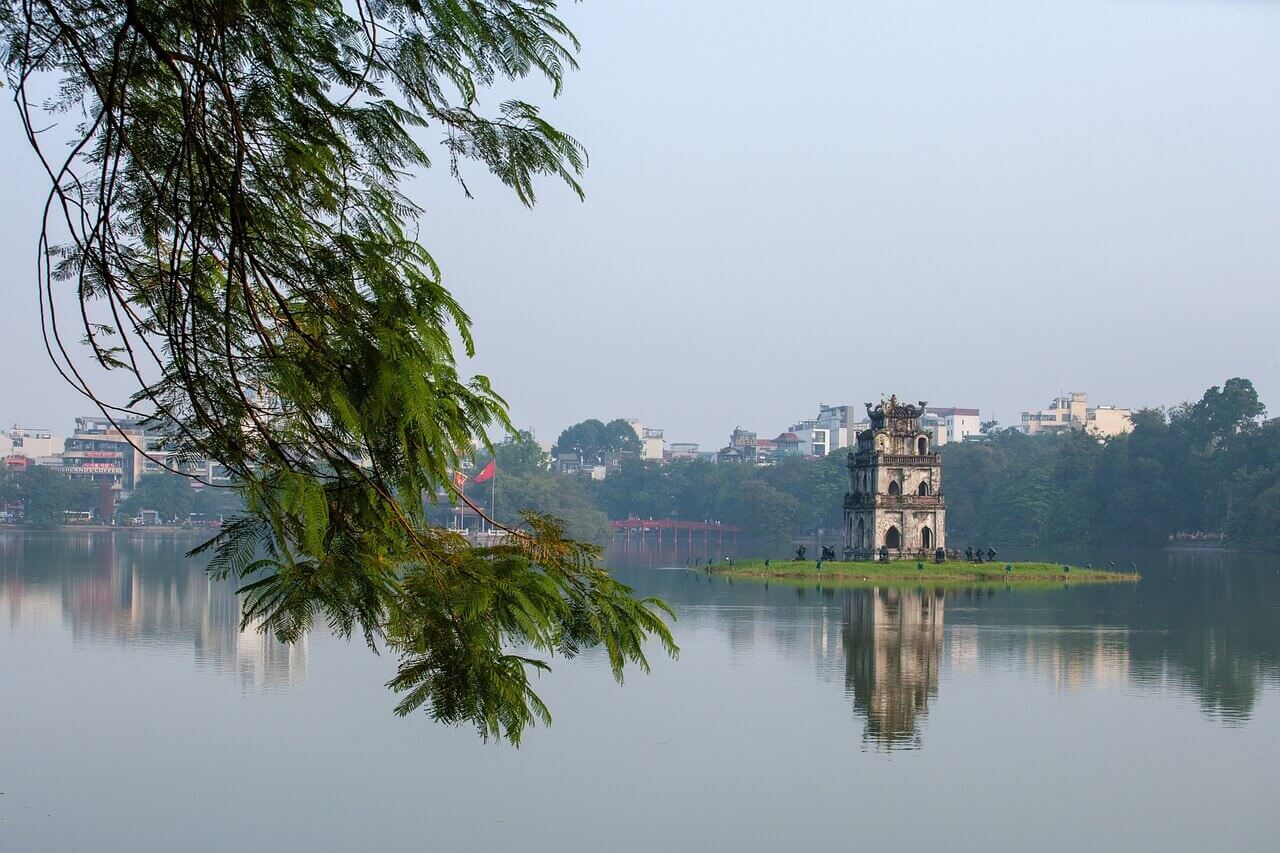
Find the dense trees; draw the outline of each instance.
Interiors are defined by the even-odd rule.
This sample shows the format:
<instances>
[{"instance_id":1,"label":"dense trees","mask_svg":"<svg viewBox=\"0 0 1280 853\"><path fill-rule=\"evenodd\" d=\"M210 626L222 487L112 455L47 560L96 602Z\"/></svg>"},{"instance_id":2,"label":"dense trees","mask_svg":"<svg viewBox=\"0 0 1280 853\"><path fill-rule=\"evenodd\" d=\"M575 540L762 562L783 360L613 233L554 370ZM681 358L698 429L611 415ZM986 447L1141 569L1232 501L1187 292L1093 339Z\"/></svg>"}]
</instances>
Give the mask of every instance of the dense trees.
<instances>
[{"instance_id":1,"label":"dense trees","mask_svg":"<svg viewBox=\"0 0 1280 853\"><path fill-rule=\"evenodd\" d=\"M208 519L228 518L244 510L244 501L239 491L231 488L207 486L201 487L189 478L170 473L155 473L142 476L135 490L117 508L117 514L132 518L143 510L155 510L163 522L186 522L192 514Z\"/></svg>"},{"instance_id":2,"label":"dense trees","mask_svg":"<svg viewBox=\"0 0 1280 853\"><path fill-rule=\"evenodd\" d=\"M531 509L564 521L566 534L576 539L601 544L607 543L610 533L607 515L593 499L583 479L563 477L549 470L549 459L543 450L528 437L518 437L495 446L494 451L498 473L493 482L492 493L497 521L516 527L524 522L521 511ZM485 503L483 492L472 496L478 502Z\"/></svg>"},{"instance_id":3,"label":"dense trees","mask_svg":"<svg viewBox=\"0 0 1280 853\"><path fill-rule=\"evenodd\" d=\"M1261 422L1265 409L1248 379L1233 378L1193 403L1135 413L1133 433L1103 441L1081 432L1033 437L986 422L983 441L944 445L943 490L949 505L948 525L953 535L976 541L1016 543L1156 544L1181 531L1219 533L1241 547L1280 548L1280 422ZM684 461L663 466L631 459L591 490L610 517L710 519L741 525L767 541L782 541L793 535L840 528L842 496L847 487L844 452L818 460L790 457L769 468Z\"/></svg>"},{"instance_id":4,"label":"dense trees","mask_svg":"<svg viewBox=\"0 0 1280 853\"><path fill-rule=\"evenodd\" d=\"M1280 494L1280 422L1259 422L1265 411L1250 381L1236 378L1208 390L1197 403L1135 413L1133 432L1102 442L1078 432L1059 437L1028 437L1011 430L992 433L988 442L948 445L942 450L950 530L978 539L1014 542L1160 543L1176 531L1221 533L1242 547L1280 548L1276 511Z\"/></svg>"},{"instance_id":5,"label":"dense trees","mask_svg":"<svg viewBox=\"0 0 1280 853\"><path fill-rule=\"evenodd\" d=\"M70 479L55 468L35 465L23 472L9 471L0 472L0 504L19 503L23 505L25 522L33 526L45 528L63 524L65 511L89 511L95 509L98 496L98 486L88 481Z\"/></svg>"},{"instance_id":6,"label":"dense trees","mask_svg":"<svg viewBox=\"0 0 1280 853\"><path fill-rule=\"evenodd\" d=\"M788 456L771 468L732 464L715 464L706 460L677 460L666 465L625 458L618 470L591 487L610 518L677 518L685 520L715 520L741 526L765 542L783 542L795 534L840 527L842 515L841 500L848 485L844 454L838 452L818 461Z\"/></svg>"},{"instance_id":7,"label":"dense trees","mask_svg":"<svg viewBox=\"0 0 1280 853\"><path fill-rule=\"evenodd\" d=\"M563 431L556 442L556 452L570 452L578 454L584 464L602 464L609 456L622 452L639 452L640 440L633 428L624 419L616 419L607 423L593 418L572 425Z\"/></svg>"}]
</instances>

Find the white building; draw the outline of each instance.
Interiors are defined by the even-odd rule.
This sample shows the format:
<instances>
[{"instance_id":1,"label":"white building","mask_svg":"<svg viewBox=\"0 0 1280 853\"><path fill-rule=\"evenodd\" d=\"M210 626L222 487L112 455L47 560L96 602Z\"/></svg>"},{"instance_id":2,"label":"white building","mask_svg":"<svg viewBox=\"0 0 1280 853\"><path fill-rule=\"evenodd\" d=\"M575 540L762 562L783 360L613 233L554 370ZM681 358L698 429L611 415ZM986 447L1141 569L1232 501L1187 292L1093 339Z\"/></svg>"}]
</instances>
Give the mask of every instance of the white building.
<instances>
[{"instance_id":1,"label":"white building","mask_svg":"<svg viewBox=\"0 0 1280 853\"><path fill-rule=\"evenodd\" d=\"M935 434L934 439L936 445L941 445L946 443L963 441L972 436L979 435L981 431L981 420L978 408L937 407L927 407L921 421L922 426L928 425Z\"/></svg>"},{"instance_id":2,"label":"white building","mask_svg":"<svg viewBox=\"0 0 1280 853\"><path fill-rule=\"evenodd\" d=\"M7 436L11 445L10 452L25 456L32 459L57 455L63 453L65 438L54 435L50 430L28 428L14 425Z\"/></svg>"},{"instance_id":3,"label":"white building","mask_svg":"<svg viewBox=\"0 0 1280 853\"><path fill-rule=\"evenodd\" d=\"M800 454L807 456L825 456L834 451L848 445L848 431L844 426L822 425L818 420L807 420L792 425L789 431L800 439Z\"/></svg>"},{"instance_id":4,"label":"white building","mask_svg":"<svg viewBox=\"0 0 1280 853\"><path fill-rule=\"evenodd\" d=\"M700 446L698 443L686 442L674 442L669 445L669 450L666 457L671 460L683 459L690 460L699 458L700 452Z\"/></svg>"},{"instance_id":5,"label":"white building","mask_svg":"<svg viewBox=\"0 0 1280 853\"><path fill-rule=\"evenodd\" d=\"M1085 430L1099 437L1108 437L1132 431L1132 417L1129 409L1109 405L1089 407L1086 392L1070 392L1070 394L1055 398L1046 409L1022 413L1019 429L1029 435L1048 433L1060 433L1075 429Z\"/></svg>"},{"instance_id":6,"label":"white building","mask_svg":"<svg viewBox=\"0 0 1280 853\"><path fill-rule=\"evenodd\" d=\"M663 461L665 448L664 433L662 429L644 427L642 423L636 419L627 419L627 423L634 430L641 445L641 458L645 460Z\"/></svg>"}]
</instances>

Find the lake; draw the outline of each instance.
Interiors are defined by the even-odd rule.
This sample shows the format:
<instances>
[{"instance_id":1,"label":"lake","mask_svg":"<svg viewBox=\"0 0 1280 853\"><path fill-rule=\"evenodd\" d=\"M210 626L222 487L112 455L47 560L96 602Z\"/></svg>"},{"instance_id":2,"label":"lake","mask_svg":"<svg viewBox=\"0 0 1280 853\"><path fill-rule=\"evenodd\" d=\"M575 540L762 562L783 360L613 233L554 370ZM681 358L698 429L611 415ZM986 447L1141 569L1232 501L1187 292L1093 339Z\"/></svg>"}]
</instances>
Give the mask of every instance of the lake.
<instances>
[{"instance_id":1,"label":"lake","mask_svg":"<svg viewBox=\"0 0 1280 853\"><path fill-rule=\"evenodd\" d=\"M918 850L1275 850L1280 836L1280 557L1201 552L1039 554L1007 548L1001 558L1136 563L1145 577L1136 585L991 590L839 589L736 582L681 568L620 569L626 582L675 606L681 655L616 686L600 654L559 662L537 683L555 718L552 727L531 730L520 748L480 741L472 729L437 726L426 714L397 719L386 683L395 661L319 632L291 649L257 633L239 634L233 588L209 581L178 540L0 534L0 691L4 737L0 760L0 851L515 850L593 851Z\"/></svg>"}]
</instances>

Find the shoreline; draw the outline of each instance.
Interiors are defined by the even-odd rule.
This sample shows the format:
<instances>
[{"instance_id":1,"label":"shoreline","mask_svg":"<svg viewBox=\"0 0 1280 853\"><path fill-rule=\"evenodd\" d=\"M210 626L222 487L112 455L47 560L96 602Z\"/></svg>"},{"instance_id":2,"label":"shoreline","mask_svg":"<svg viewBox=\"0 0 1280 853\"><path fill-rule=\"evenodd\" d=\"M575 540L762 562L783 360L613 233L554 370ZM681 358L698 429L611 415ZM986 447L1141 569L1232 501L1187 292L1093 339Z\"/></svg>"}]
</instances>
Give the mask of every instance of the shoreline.
<instances>
[{"instance_id":1,"label":"shoreline","mask_svg":"<svg viewBox=\"0 0 1280 853\"><path fill-rule=\"evenodd\" d=\"M10 533L27 534L49 534L102 533L159 536L203 535L211 536L220 531L219 527L208 527L173 525L138 525L134 526L116 525L63 525L55 527L40 528L21 525L0 524L0 534Z\"/></svg>"},{"instance_id":2,"label":"shoreline","mask_svg":"<svg viewBox=\"0 0 1280 853\"><path fill-rule=\"evenodd\" d=\"M997 584L1008 585L1076 583L1136 583L1142 576L1136 572L1124 572L1072 566L1070 572L1063 572L1061 563L1015 562L1000 561L980 564L956 561L939 564L926 562L923 569L917 568L917 561L909 560L886 562L825 562L820 572L813 561L772 561L767 568L762 560L748 560L733 565L714 565L704 571L736 579L768 581L833 581L857 583L890 583ZM1005 571L1005 566L1012 566L1012 571Z\"/></svg>"}]
</instances>

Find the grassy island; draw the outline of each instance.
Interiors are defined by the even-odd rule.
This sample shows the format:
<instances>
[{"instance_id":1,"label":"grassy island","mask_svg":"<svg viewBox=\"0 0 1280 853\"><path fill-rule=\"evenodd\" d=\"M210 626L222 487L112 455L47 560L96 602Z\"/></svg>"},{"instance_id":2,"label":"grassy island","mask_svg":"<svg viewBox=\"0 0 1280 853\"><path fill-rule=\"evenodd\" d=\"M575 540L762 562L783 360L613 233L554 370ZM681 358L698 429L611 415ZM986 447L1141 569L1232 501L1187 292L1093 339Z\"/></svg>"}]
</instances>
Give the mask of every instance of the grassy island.
<instances>
[{"instance_id":1,"label":"grassy island","mask_svg":"<svg viewBox=\"0 0 1280 853\"><path fill-rule=\"evenodd\" d=\"M920 570L914 560L882 562L824 562L820 571L814 561L771 560L769 566L761 559L737 561L733 566L723 563L710 565L711 572L737 578L758 580L834 581L862 584L903 583L982 584L1032 584L1136 582L1141 576L1135 572L1123 572L1073 566L1066 573L1061 563L1018 562L996 561L982 564L956 560L940 564L925 562Z\"/></svg>"}]
</instances>

